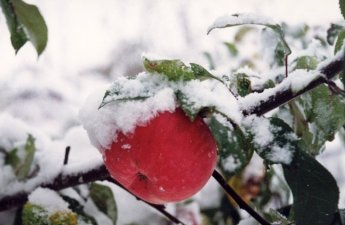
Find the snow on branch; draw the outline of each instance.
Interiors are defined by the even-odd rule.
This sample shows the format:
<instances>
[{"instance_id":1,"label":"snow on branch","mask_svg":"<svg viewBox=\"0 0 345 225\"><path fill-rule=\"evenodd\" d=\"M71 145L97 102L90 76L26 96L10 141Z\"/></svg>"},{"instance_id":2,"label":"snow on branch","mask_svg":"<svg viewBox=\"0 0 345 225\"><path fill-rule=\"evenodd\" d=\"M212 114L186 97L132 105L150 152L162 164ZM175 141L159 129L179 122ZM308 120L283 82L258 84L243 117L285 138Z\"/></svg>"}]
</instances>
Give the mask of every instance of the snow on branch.
<instances>
[{"instance_id":1,"label":"snow on branch","mask_svg":"<svg viewBox=\"0 0 345 225\"><path fill-rule=\"evenodd\" d=\"M303 70L304 71L297 71L289 75L289 77L287 78L274 88L267 89L261 93L253 93L248 95L239 101L240 106L242 111L244 115L248 115L255 114L260 116L284 104L306 92L316 87L321 84L326 83L331 79L341 72L343 66L344 56L344 52L340 51L338 54L331 58L320 63L316 70L307 72Z\"/></svg>"}]
</instances>

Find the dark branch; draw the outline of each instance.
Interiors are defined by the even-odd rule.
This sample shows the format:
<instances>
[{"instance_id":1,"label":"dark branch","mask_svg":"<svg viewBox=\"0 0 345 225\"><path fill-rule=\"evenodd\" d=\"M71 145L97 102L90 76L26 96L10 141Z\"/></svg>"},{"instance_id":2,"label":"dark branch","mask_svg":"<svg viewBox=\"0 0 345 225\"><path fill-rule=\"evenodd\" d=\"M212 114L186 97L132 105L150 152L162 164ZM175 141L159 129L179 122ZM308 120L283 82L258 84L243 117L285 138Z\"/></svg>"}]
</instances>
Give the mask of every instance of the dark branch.
<instances>
[{"instance_id":1,"label":"dark branch","mask_svg":"<svg viewBox=\"0 0 345 225\"><path fill-rule=\"evenodd\" d=\"M260 116L294 99L302 94L307 92L321 84L327 83L327 80L329 80L336 76L336 75L342 71L343 63L343 58L342 54L338 54L340 55L335 56L333 60L326 64L321 68L319 70L321 76L317 79L313 81L299 92L294 93L291 88L273 93L265 100L257 103L254 105L242 110L244 115L248 115L255 114ZM252 96L248 95L249 99Z\"/></svg>"},{"instance_id":2,"label":"dark branch","mask_svg":"<svg viewBox=\"0 0 345 225\"><path fill-rule=\"evenodd\" d=\"M68 163L69 156L70 150L70 146L67 146L65 150L65 152L64 163L62 164L67 165Z\"/></svg>"},{"instance_id":3,"label":"dark branch","mask_svg":"<svg viewBox=\"0 0 345 225\"><path fill-rule=\"evenodd\" d=\"M165 206L163 205L159 205L150 203L138 197L135 197L140 201L141 201L145 203L151 207L155 209L161 213L165 216L172 222L176 224L186 225L184 223L174 216L165 210ZM134 196L136 196L133 194L123 186L115 180L113 178L109 177L107 180L112 183L113 183Z\"/></svg>"},{"instance_id":4,"label":"dark branch","mask_svg":"<svg viewBox=\"0 0 345 225\"><path fill-rule=\"evenodd\" d=\"M215 170L214 171L212 175L216 180L222 187L228 195L230 195L239 206L240 208L245 210L246 211L261 224L264 225L272 225L267 221L252 208L245 202L243 200L227 183L220 173Z\"/></svg>"},{"instance_id":5,"label":"dark branch","mask_svg":"<svg viewBox=\"0 0 345 225\"><path fill-rule=\"evenodd\" d=\"M62 173L55 178L52 182L40 185L42 187L49 188L55 190L60 190L68 187L72 187L81 184L83 184L99 180L104 180L108 178L109 174L103 165L99 167L84 173L81 173L66 175ZM19 206L24 204L28 199L29 192L20 192L0 199L0 211L4 211L11 208Z\"/></svg>"}]
</instances>

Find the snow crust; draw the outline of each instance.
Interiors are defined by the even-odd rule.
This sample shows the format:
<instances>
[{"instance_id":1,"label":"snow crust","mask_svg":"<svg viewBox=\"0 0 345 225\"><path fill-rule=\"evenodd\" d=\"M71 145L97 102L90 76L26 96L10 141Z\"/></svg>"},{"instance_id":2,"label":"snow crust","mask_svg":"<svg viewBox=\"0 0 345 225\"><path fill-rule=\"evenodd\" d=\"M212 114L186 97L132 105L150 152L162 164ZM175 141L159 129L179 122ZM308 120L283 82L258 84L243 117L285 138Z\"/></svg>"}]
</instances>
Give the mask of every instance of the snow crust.
<instances>
[{"instance_id":1,"label":"snow crust","mask_svg":"<svg viewBox=\"0 0 345 225\"><path fill-rule=\"evenodd\" d=\"M85 130L80 127L76 127L69 130L63 139L57 140L52 140L37 129L29 126L21 120L10 115L6 114L0 114L0 146L7 152L11 151L14 147L23 146L27 139L28 134L31 134L35 139L36 150L30 172L38 168L37 172L32 178L25 180L18 180L11 165L5 165L5 155L0 152L0 181L0 198L4 196L14 194L20 192L31 192L39 185L43 183L48 183L60 173L65 174L72 174L89 171L91 169L101 165L103 162L100 154L94 148L89 145L89 141ZM65 150L66 146L70 146L71 150L68 165L63 165ZM19 157L21 153L19 152Z\"/></svg>"},{"instance_id":2,"label":"snow crust","mask_svg":"<svg viewBox=\"0 0 345 225\"><path fill-rule=\"evenodd\" d=\"M212 25L208 28L208 32L216 28L223 28L227 26L237 25L244 24L262 24L260 25L270 24L272 25L276 23L271 19L263 16L251 13L243 13L241 14L225 15L216 19Z\"/></svg>"},{"instance_id":3,"label":"snow crust","mask_svg":"<svg viewBox=\"0 0 345 225\"><path fill-rule=\"evenodd\" d=\"M37 205L42 207L43 208L49 212L47 213L53 213L57 211L69 211L67 202L66 202L54 191L46 188L42 188L40 187L36 189L28 196L28 198L29 202Z\"/></svg>"}]
</instances>

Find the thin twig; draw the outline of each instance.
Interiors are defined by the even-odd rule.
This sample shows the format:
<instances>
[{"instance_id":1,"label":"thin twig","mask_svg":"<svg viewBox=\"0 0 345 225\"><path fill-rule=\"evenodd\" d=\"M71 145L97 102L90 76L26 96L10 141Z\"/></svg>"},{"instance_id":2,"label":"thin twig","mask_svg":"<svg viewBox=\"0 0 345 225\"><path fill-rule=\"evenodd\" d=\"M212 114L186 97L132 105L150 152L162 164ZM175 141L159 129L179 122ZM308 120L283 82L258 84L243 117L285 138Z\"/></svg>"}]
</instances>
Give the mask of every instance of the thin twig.
<instances>
[{"instance_id":1,"label":"thin twig","mask_svg":"<svg viewBox=\"0 0 345 225\"><path fill-rule=\"evenodd\" d=\"M67 165L68 163L69 156L70 150L70 146L67 146L65 150L65 152L64 163L62 164Z\"/></svg>"},{"instance_id":2,"label":"thin twig","mask_svg":"<svg viewBox=\"0 0 345 225\"><path fill-rule=\"evenodd\" d=\"M222 187L225 191L228 194L234 199L241 209L245 210L246 211L261 224L264 225L272 225L267 221L252 208L245 202L243 200L228 184L221 174L215 170L214 171L212 175L216 180Z\"/></svg>"},{"instance_id":3,"label":"thin twig","mask_svg":"<svg viewBox=\"0 0 345 225\"><path fill-rule=\"evenodd\" d=\"M151 207L155 209L161 213L165 216L172 222L176 224L178 224L185 225L185 224L173 215L166 211L164 205L153 204L146 201L138 197L133 194L121 184L117 181L110 177L109 176L106 180L118 186L129 193L134 196L140 201L144 202L145 203Z\"/></svg>"}]
</instances>

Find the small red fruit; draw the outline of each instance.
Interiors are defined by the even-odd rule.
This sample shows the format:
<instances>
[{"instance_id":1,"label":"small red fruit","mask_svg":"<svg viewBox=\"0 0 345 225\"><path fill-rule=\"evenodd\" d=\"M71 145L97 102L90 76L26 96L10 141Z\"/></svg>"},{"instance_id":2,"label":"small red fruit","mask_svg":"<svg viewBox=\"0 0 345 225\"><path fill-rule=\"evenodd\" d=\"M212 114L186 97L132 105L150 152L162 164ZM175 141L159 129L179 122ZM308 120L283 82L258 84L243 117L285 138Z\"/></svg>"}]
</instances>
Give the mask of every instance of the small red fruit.
<instances>
[{"instance_id":1,"label":"small red fruit","mask_svg":"<svg viewBox=\"0 0 345 225\"><path fill-rule=\"evenodd\" d=\"M203 187L211 176L216 164L217 158L217 151L216 144L209 129L200 116L191 122L181 109L177 108L175 112L164 112L159 114L143 126L138 126L133 133L126 135L122 133L118 133L116 142L112 143L111 148L103 151L103 155L106 166L112 177L135 195L148 202L156 204L163 204L169 202L176 202L189 198Z\"/></svg>"}]
</instances>

